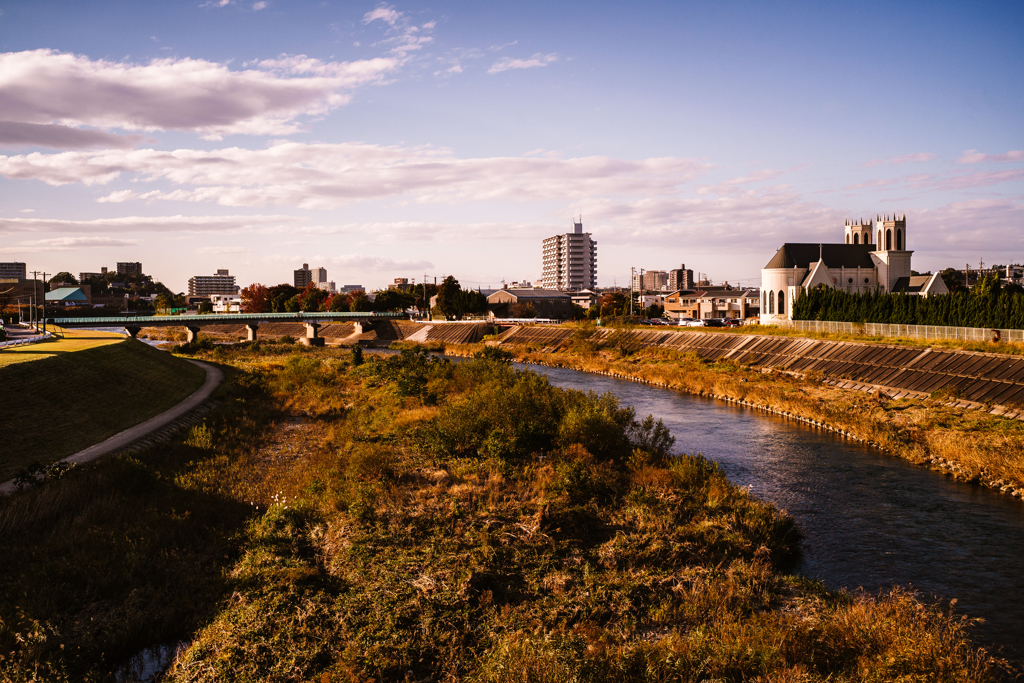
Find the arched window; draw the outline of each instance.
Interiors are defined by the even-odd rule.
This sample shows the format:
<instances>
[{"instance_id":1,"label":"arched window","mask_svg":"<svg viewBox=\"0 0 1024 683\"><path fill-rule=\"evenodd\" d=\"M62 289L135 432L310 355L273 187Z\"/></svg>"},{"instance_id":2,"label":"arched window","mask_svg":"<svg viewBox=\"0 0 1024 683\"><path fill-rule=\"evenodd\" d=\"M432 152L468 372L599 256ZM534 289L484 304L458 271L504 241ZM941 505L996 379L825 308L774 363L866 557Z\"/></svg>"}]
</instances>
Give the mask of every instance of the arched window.
<instances>
[{"instance_id":1,"label":"arched window","mask_svg":"<svg viewBox=\"0 0 1024 683\"><path fill-rule=\"evenodd\" d=\"M880 230L879 229L878 234L877 244L880 245L882 244L882 231Z\"/></svg>"},{"instance_id":2,"label":"arched window","mask_svg":"<svg viewBox=\"0 0 1024 683\"><path fill-rule=\"evenodd\" d=\"M768 314L774 314L774 297L770 292L768 295Z\"/></svg>"},{"instance_id":3,"label":"arched window","mask_svg":"<svg viewBox=\"0 0 1024 683\"><path fill-rule=\"evenodd\" d=\"M859 244L859 234L856 234L855 232L853 243L855 244Z\"/></svg>"},{"instance_id":4,"label":"arched window","mask_svg":"<svg viewBox=\"0 0 1024 683\"><path fill-rule=\"evenodd\" d=\"M785 297L784 293L781 289L778 293L778 311L779 315L785 314Z\"/></svg>"},{"instance_id":5,"label":"arched window","mask_svg":"<svg viewBox=\"0 0 1024 683\"><path fill-rule=\"evenodd\" d=\"M891 229L887 229L885 233L885 246L886 250L891 249L892 245L892 233Z\"/></svg>"},{"instance_id":6,"label":"arched window","mask_svg":"<svg viewBox=\"0 0 1024 683\"><path fill-rule=\"evenodd\" d=\"M902 233L901 229L897 229L896 234L896 250L902 250L903 248L902 237Z\"/></svg>"},{"instance_id":7,"label":"arched window","mask_svg":"<svg viewBox=\"0 0 1024 683\"><path fill-rule=\"evenodd\" d=\"M762 292L762 296L761 309L762 312L767 312L767 309L766 296L765 292Z\"/></svg>"}]
</instances>

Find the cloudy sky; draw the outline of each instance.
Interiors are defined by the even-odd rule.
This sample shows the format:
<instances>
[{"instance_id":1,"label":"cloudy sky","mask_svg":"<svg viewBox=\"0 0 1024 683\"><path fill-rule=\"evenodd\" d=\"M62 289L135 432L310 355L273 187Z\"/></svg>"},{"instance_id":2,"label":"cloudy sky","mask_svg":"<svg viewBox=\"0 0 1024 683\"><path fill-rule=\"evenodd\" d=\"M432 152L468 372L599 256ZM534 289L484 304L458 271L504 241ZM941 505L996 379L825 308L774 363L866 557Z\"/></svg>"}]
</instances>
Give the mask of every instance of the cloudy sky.
<instances>
[{"instance_id":1,"label":"cloudy sky","mask_svg":"<svg viewBox=\"0 0 1024 683\"><path fill-rule=\"evenodd\" d=\"M188 277L228 267L241 284L286 282L303 262L327 268L332 281L376 288L398 277L455 275L467 286L540 277L540 239L568 229L577 214L598 242L600 286L628 282L630 266L664 270L682 263L717 280L757 285L760 268L783 242L842 241L843 219L905 212L916 270L1024 259L1024 2L630 2L317 2L273 0L0 2L0 260L25 260L31 270L80 272L134 259L177 292L186 289Z\"/></svg>"}]
</instances>

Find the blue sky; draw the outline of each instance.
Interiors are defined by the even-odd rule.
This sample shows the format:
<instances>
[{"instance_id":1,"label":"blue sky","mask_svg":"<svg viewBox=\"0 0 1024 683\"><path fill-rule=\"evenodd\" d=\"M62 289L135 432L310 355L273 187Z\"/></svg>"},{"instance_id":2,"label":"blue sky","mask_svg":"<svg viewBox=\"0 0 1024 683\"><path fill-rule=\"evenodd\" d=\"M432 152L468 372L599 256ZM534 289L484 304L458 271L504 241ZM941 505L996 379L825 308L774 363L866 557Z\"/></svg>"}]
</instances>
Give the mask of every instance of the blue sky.
<instances>
[{"instance_id":1,"label":"blue sky","mask_svg":"<svg viewBox=\"0 0 1024 683\"><path fill-rule=\"evenodd\" d=\"M241 284L285 282L301 263L324 267L338 284L384 285L395 277L456 275L466 285L539 278L541 238L565 230L577 213L599 244L599 285L627 282L630 266L664 270L682 263L717 280L758 284L760 268L783 241L840 241L844 219L905 212L917 270L1024 259L1024 4L1008 3L365 3L195 0L188 2L0 2L0 259L26 261L31 269L83 271L132 259L176 290L184 290L189 276L228 267Z\"/></svg>"}]
</instances>

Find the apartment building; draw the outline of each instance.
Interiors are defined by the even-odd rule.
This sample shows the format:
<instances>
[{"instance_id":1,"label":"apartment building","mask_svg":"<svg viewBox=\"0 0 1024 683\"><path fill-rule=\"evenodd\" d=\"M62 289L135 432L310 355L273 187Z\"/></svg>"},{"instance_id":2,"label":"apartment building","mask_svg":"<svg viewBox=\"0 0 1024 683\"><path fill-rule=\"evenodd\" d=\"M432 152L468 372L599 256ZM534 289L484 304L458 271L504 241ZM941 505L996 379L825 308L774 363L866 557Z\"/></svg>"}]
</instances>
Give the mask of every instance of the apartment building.
<instances>
[{"instance_id":1,"label":"apartment building","mask_svg":"<svg viewBox=\"0 0 1024 683\"><path fill-rule=\"evenodd\" d=\"M597 258L597 243L591 237L590 233L584 233L582 221L573 223L573 232L554 236L543 240L542 247L543 272L542 287L547 290L570 291L577 291L596 288Z\"/></svg>"},{"instance_id":2,"label":"apartment building","mask_svg":"<svg viewBox=\"0 0 1024 683\"><path fill-rule=\"evenodd\" d=\"M208 276L198 275L189 279L189 296L208 296L216 294L230 295L238 292L235 276L231 276L228 269L218 269L215 275Z\"/></svg>"},{"instance_id":3,"label":"apartment building","mask_svg":"<svg viewBox=\"0 0 1024 683\"><path fill-rule=\"evenodd\" d=\"M19 262L0 262L0 279L27 279L27 267L25 263Z\"/></svg>"},{"instance_id":4,"label":"apartment building","mask_svg":"<svg viewBox=\"0 0 1024 683\"><path fill-rule=\"evenodd\" d=\"M118 275L133 276L141 276L143 273L141 262L117 262L116 267Z\"/></svg>"},{"instance_id":5,"label":"apartment building","mask_svg":"<svg viewBox=\"0 0 1024 683\"><path fill-rule=\"evenodd\" d=\"M729 287L708 287L695 290L680 290L666 296L664 305L666 317L675 319L684 318L704 319L711 318L738 318L742 319L760 314L760 291L756 289L736 289Z\"/></svg>"}]
</instances>

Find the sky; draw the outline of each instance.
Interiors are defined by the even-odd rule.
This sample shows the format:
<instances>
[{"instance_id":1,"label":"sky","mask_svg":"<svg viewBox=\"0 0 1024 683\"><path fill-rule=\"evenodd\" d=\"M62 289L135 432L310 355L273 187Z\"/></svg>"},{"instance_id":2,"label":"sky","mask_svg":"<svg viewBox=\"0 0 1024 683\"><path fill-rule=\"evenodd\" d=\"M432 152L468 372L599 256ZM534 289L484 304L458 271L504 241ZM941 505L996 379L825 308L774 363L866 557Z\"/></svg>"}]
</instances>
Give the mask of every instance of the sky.
<instances>
[{"instance_id":1,"label":"sky","mask_svg":"<svg viewBox=\"0 0 1024 683\"><path fill-rule=\"evenodd\" d=\"M683 265L718 282L759 286L761 268L784 242L842 242L844 220L904 213L916 271L1024 261L1024 2L483 2L317 2L273 0L107 1L0 0L0 261L25 261L29 270L78 273L131 260L175 291L186 291L189 277L227 267L240 284L289 282L302 263L327 268L329 280L377 289L400 277L431 281L453 273L465 288L541 278L541 239L570 230L575 216L598 243L598 285L628 284L631 267L663 271Z\"/></svg>"}]
</instances>

